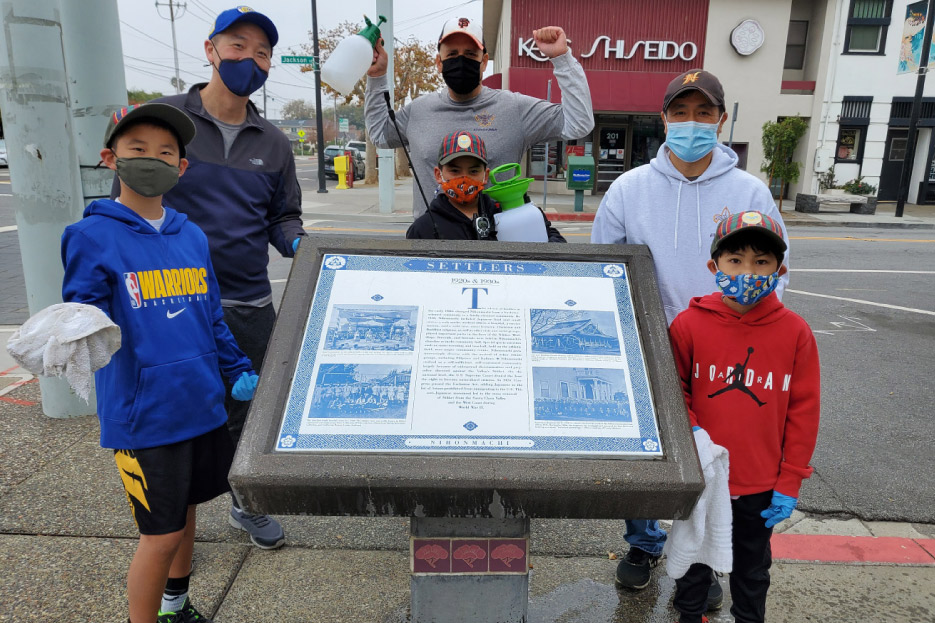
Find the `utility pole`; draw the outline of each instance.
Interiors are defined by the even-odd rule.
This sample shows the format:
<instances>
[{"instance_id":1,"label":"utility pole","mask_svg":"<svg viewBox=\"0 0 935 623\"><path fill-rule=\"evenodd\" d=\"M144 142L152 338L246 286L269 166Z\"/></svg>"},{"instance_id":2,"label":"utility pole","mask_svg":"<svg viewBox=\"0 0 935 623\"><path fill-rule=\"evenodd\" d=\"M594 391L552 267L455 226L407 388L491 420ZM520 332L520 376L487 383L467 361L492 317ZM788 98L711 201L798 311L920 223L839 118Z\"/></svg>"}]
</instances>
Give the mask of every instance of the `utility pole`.
<instances>
[{"instance_id":1,"label":"utility pole","mask_svg":"<svg viewBox=\"0 0 935 623\"><path fill-rule=\"evenodd\" d=\"M64 274L59 252L64 227L79 220L89 201L109 196L114 172L97 166L109 115L127 103L119 24L116 0L15 0L3 2L0 18L0 94L9 162L12 192L15 198L17 227L30 315L61 301L61 285ZM43 412L49 417L66 417L96 413L96 400L93 395L87 403L77 398L64 379L39 377Z\"/></svg>"},{"instance_id":2,"label":"utility pole","mask_svg":"<svg viewBox=\"0 0 935 623\"><path fill-rule=\"evenodd\" d=\"M328 191L326 187L324 165L324 147L323 124L321 105L321 93L320 56L317 15L317 5L316 0L311 0L311 4L313 27L313 68L315 76L316 95L316 117L318 160L318 172L319 186L318 193L327 193Z\"/></svg>"},{"instance_id":3,"label":"utility pole","mask_svg":"<svg viewBox=\"0 0 935 623\"><path fill-rule=\"evenodd\" d=\"M168 0L169 13L170 17L172 34L172 40L174 56L175 76L175 81L176 95L181 92L177 43L176 36L175 21L176 17L175 12L175 7L178 6L184 10L188 4L182 4L175 0ZM155 4L158 14L158 8L164 5L157 0Z\"/></svg>"},{"instance_id":4,"label":"utility pole","mask_svg":"<svg viewBox=\"0 0 935 623\"><path fill-rule=\"evenodd\" d=\"M916 90L911 109L908 131L906 154L903 161L897 198L895 217L902 217L909 189L915 153L917 127L919 118L930 50L933 28L935 21L935 0L928 0L927 7L926 25L922 37L922 43L921 56L919 64Z\"/></svg>"},{"instance_id":5,"label":"utility pole","mask_svg":"<svg viewBox=\"0 0 935 623\"><path fill-rule=\"evenodd\" d=\"M390 214L394 211L395 188L395 149L377 149L378 164L379 210L380 214ZM388 21L381 26L381 35L388 58L388 65L386 74L391 105L395 106L394 98L395 84L394 52L395 48L393 11L393 0L377 0L376 5L377 14L385 16ZM417 192L415 186L412 191ZM413 179L413 184L417 183Z\"/></svg>"},{"instance_id":6,"label":"utility pole","mask_svg":"<svg viewBox=\"0 0 935 623\"><path fill-rule=\"evenodd\" d=\"M267 108L267 96L266 85L264 81L263 88L263 115L264 119L268 119Z\"/></svg>"}]
</instances>

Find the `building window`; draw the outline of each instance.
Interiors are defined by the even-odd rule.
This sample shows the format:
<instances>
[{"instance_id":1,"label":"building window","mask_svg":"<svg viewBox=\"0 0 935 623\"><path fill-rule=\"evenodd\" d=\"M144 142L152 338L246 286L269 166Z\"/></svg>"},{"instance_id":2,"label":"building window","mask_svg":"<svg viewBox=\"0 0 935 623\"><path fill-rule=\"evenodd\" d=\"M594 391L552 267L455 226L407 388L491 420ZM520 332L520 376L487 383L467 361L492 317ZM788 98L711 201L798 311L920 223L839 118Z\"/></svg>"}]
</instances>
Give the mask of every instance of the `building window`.
<instances>
[{"instance_id":1,"label":"building window","mask_svg":"<svg viewBox=\"0 0 935 623\"><path fill-rule=\"evenodd\" d=\"M548 381L540 381L540 398L550 398L550 390Z\"/></svg>"},{"instance_id":2,"label":"building window","mask_svg":"<svg viewBox=\"0 0 935 623\"><path fill-rule=\"evenodd\" d=\"M568 398L569 396L569 386L567 382L562 381L561 384L561 394L562 398Z\"/></svg>"},{"instance_id":3,"label":"building window","mask_svg":"<svg viewBox=\"0 0 935 623\"><path fill-rule=\"evenodd\" d=\"M863 152L867 129L869 125L871 109L873 100L872 96L844 96L842 103L841 111L838 119L839 131L835 154L835 162L844 163L862 163Z\"/></svg>"},{"instance_id":4,"label":"building window","mask_svg":"<svg viewBox=\"0 0 935 623\"><path fill-rule=\"evenodd\" d=\"M836 150L836 162L858 162L859 158L859 149L861 142L862 128L841 126L839 133Z\"/></svg>"},{"instance_id":5,"label":"building window","mask_svg":"<svg viewBox=\"0 0 935 623\"><path fill-rule=\"evenodd\" d=\"M784 69L800 70L804 68L805 60L806 44L808 29L808 21L792 20L789 24L784 65Z\"/></svg>"},{"instance_id":6,"label":"building window","mask_svg":"<svg viewBox=\"0 0 935 623\"><path fill-rule=\"evenodd\" d=\"M845 39L844 54L871 54L880 55L884 54L886 35L890 21L892 5L892 0L851 0Z\"/></svg>"},{"instance_id":7,"label":"building window","mask_svg":"<svg viewBox=\"0 0 935 623\"><path fill-rule=\"evenodd\" d=\"M889 161L901 161L905 160L908 141L908 137L895 137L891 139L889 155L887 156Z\"/></svg>"}]
</instances>

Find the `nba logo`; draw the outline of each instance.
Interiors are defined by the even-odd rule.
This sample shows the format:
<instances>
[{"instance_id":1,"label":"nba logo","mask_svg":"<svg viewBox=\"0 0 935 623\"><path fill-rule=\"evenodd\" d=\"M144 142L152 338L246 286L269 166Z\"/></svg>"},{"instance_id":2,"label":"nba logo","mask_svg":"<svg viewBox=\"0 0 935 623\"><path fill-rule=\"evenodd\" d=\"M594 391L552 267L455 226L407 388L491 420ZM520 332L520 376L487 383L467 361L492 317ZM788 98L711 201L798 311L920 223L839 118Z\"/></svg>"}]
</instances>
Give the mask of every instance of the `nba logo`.
<instances>
[{"instance_id":1,"label":"nba logo","mask_svg":"<svg viewBox=\"0 0 935 623\"><path fill-rule=\"evenodd\" d=\"M141 297L139 285L136 273L132 272L124 273L125 285L130 297L131 308L141 308Z\"/></svg>"}]
</instances>

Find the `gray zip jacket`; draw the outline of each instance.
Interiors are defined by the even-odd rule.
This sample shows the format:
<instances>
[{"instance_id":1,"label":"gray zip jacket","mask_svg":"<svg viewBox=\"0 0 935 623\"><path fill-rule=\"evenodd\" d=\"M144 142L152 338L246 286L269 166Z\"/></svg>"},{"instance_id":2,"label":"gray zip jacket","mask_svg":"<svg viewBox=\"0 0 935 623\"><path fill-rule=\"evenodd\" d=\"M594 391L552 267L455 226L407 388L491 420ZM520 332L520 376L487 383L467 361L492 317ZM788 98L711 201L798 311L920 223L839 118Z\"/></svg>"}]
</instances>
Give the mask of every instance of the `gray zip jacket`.
<instances>
[{"instance_id":1,"label":"gray zip jacket","mask_svg":"<svg viewBox=\"0 0 935 623\"><path fill-rule=\"evenodd\" d=\"M365 99L366 128L371 141L379 148L397 148L406 142L427 201L431 202L435 194L434 168L438 160L438 153L444 137L452 132L465 130L476 134L484 140L491 169L506 163L521 163L524 153L535 144L562 139L576 139L588 135L594 127L593 113L590 92L583 69L570 51L552 60L556 79L562 93L562 104L552 104L540 99L517 93L484 87L476 98L463 102L457 102L451 99L447 90L421 96L395 112L402 137L397 134L389 117L383 93L387 91L387 77L368 78ZM417 217L426 212L426 207L414 183L413 190L413 216Z\"/></svg>"}]
</instances>

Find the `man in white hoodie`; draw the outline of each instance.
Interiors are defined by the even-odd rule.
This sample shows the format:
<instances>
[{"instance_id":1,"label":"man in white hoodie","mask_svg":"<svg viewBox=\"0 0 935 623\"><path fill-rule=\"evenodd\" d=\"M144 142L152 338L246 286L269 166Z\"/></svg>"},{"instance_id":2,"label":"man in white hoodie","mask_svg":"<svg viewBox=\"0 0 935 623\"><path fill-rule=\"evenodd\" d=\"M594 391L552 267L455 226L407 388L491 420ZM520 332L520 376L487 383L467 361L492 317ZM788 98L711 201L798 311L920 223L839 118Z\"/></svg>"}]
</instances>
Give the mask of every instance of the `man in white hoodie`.
<instances>
[{"instance_id":1,"label":"man in white hoodie","mask_svg":"<svg viewBox=\"0 0 935 623\"><path fill-rule=\"evenodd\" d=\"M693 69L675 78L666 88L661 115L666 127L666 140L650 163L626 172L615 180L603 198L593 224L591 243L644 244L651 249L667 322L671 323L693 298L711 293L710 273L707 268L711 243L718 224L736 213L753 210L767 215L779 224L788 245L785 227L768 188L761 180L736 167L739 157L730 149L716 141L727 119L723 88L716 76L702 69ZM649 584L652 569L661 555L666 535L655 520L627 520L625 539L631 548L616 570L616 585L633 589L642 589ZM719 608L723 592L714 580L709 595L709 609ZM788 280L788 272L781 279L776 291L780 298Z\"/></svg>"}]
</instances>

